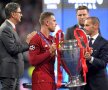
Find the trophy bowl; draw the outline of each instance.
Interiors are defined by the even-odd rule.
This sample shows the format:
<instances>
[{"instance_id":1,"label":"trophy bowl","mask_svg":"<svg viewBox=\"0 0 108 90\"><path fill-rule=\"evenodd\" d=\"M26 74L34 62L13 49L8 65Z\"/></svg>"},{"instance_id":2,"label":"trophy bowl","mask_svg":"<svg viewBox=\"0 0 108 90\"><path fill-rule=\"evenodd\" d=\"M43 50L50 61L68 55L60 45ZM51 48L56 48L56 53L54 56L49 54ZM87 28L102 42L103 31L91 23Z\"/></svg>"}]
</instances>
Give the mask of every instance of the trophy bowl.
<instances>
[{"instance_id":1,"label":"trophy bowl","mask_svg":"<svg viewBox=\"0 0 108 90\"><path fill-rule=\"evenodd\" d=\"M76 87L86 85L86 83L84 81L82 74L82 67L80 57L80 48L78 47L77 40L64 40L64 41L60 43L60 49L59 47L61 60L63 60L64 64L65 62L66 67L69 71L71 74L71 76L69 76L69 82L65 84L65 87Z\"/></svg>"}]
</instances>

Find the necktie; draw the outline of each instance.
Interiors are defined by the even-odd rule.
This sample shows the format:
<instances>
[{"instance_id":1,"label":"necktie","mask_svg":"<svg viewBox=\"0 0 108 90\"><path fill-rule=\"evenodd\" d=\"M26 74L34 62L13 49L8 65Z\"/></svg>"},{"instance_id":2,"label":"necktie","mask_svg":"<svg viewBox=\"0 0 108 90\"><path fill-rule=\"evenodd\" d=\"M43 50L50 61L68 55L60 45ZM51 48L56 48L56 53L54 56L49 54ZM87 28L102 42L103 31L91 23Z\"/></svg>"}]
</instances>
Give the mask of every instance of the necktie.
<instances>
[{"instance_id":1,"label":"necktie","mask_svg":"<svg viewBox=\"0 0 108 90\"><path fill-rule=\"evenodd\" d=\"M92 42L93 38L90 38L89 42L89 46L92 47Z\"/></svg>"}]
</instances>

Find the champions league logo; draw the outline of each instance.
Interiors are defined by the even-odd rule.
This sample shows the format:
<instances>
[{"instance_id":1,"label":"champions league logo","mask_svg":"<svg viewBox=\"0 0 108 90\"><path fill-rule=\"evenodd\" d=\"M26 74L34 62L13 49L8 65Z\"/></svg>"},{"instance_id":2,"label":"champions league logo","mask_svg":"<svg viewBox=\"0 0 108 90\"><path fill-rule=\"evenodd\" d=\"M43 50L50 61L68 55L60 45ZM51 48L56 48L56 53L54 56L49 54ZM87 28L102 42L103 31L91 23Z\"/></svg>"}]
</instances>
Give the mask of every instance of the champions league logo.
<instances>
[{"instance_id":1,"label":"champions league logo","mask_svg":"<svg viewBox=\"0 0 108 90\"><path fill-rule=\"evenodd\" d=\"M77 7L82 5L86 6L90 9L97 9L96 3L97 4L102 5L103 4L103 0L68 0L68 3L70 3L74 4L74 7L77 8Z\"/></svg>"}]
</instances>

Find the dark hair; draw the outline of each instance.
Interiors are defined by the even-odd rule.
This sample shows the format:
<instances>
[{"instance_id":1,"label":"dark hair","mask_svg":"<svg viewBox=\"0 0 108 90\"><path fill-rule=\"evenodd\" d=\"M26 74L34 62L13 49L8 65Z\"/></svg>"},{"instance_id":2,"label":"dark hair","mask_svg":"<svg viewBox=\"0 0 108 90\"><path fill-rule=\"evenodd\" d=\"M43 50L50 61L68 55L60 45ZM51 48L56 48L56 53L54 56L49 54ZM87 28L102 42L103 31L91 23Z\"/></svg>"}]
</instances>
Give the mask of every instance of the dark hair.
<instances>
[{"instance_id":1,"label":"dark hair","mask_svg":"<svg viewBox=\"0 0 108 90\"><path fill-rule=\"evenodd\" d=\"M89 10L87 6L80 6L76 9L76 13L78 10L84 10L84 9L88 11L89 13Z\"/></svg>"},{"instance_id":2,"label":"dark hair","mask_svg":"<svg viewBox=\"0 0 108 90\"><path fill-rule=\"evenodd\" d=\"M92 22L92 24L96 24L100 25L100 19L99 21L98 17L88 17L86 20L90 19Z\"/></svg>"},{"instance_id":3,"label":"dark hair","mask_svg":"<svg viewBox=\"0 0 108 90\"><path fill-rule=\"evenodd\" d=\"M41 13L39 21L41 25L44 24L44 20L47 18L48 18L53 15L53 16L55 15L51 12L45 12Z\"/></svg>"},{"instance_id":4,"label":"dark hair","mask_svg":"<svg viewBox=\"0 0 108 90\"><path fill-rule=\"evenodd\" d=\"M14 12L19 8L20 8L20 5L18 3L10 2L12 3L8 3L5 7L5 12L6 18L10 18L11 17L11 13Z\"/></svg>"}]
</instances>

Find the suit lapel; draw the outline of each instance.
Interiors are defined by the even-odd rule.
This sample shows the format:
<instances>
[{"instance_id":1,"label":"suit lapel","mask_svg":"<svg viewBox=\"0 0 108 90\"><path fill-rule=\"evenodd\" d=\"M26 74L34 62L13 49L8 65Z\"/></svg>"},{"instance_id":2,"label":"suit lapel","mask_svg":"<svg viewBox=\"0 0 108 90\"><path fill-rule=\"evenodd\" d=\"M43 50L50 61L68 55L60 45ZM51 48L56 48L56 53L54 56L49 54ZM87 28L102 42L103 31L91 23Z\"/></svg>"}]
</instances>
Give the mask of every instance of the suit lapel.
<instances>
[{"instance_id":1,"label":"suit lapel","mask_svg":"<svg viewBox=\"0 0 108 90\"><path fill-rule=\"evenodd\" d=\"M7 20L6 22L9 27L10 25L10 29L12 33L13 33L16 40L16 41L20 43L20 39L17 33L12 26Z\"/></svg>"},{"instance_id":2,"label":"suit lapel","mask_svg":"<svg viewBox=\"0 0 108 90\"><path fill-rule=\"evenodd\" d=\"M17 42L20 42L20 39L16 31L13 31L13 33Z\"/></svg>"},{"instance_id":3,"label":"suit lapel","mask_svg":"<svg viewBox=\"0 0 108 90\"><path fill-rule=\"evenodd\" d=\"M95 48L97 48L98 44L99 45L101 38L99 35L94 42L92 47Z\"/></svg>"},{"instance_id":4,"label":"suit lapel","mask_svg":"<svg viewBox=\"0 0 108 90\"><path fill-rule=\"evenodd\" d=\"M93 50L92 56L93 54L93 56L97 54L101 44L98 43L102 43L101 38L101 36L98 36L92 46Z\"/></svg>"}]
</instances>

